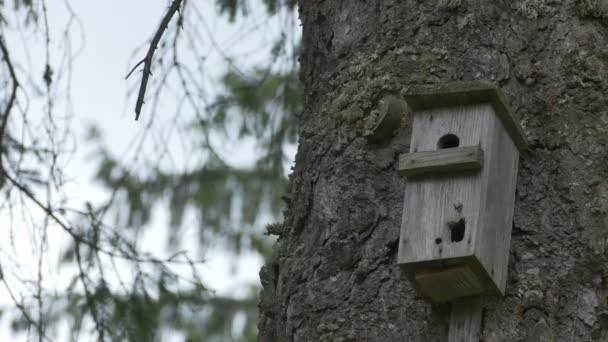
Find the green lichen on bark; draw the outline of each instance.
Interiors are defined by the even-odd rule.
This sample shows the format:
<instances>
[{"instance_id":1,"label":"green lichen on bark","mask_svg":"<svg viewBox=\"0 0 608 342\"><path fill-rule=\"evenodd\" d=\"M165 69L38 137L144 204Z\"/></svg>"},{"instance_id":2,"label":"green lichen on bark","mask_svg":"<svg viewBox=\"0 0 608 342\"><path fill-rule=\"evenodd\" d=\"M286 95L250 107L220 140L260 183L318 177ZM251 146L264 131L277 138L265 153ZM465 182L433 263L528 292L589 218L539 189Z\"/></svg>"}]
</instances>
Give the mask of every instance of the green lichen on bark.
<instances>
[{"instance_id":1,"label":"green lichen on bark","mask_svg":"<svg viewBox=\"0 0 608 342\"><path fill-rule=\"evenodd\" d=\"M574 78L581 84L585 84L591 82L601 84L603 81L607 68L602 56L589 50L580 48L580 49L572 52L571 57L576 67L577 73Z\"/></svg>"},{"instance_id":2,"label":"green lichen on bark","mask_svg":"<svg viewBox=\"0 0 608 342\"><path fill-rule=\"evenodd\" d=\"M344 92L338 95L333 101L330 106L330 110L333 112L339 112L347 108L350 102L349 97L350 94L346 91L344 91Z\"/></svg>"},{"instance_id":3,"label":"green lichen on bark","mask_svg":"<svg viewBox=\"0 0 608 342\"><path fill-rule=\"evenodd\" d=\"M341 122L353 123L365 118L372 112L372 108L379 93L394 91L397 86L396 82L387 74L382 73L378 76L373 78L362 78L361 75L370 68L390 69L391 64L389 63L384 67L383 61L380 57L380 53L376 52L369 55L361 55L354 58L347 69L345 77L330 81L331 86L337 89L330 95L331 101L328 107L331 113ZM347 83L343 83L344 78L349 80Z\"/></svg>"},{"instance_id":4,"label":"green lichen on bark","mask_svg":"<svg viewBox=\"0 0 608 342\"><path fill-rule=\"evenodd\" d=\"M391 138L395 131L408 116L408 108L406 103L402 98L391 95L388 95L379 100L376 106L367 116L365 123L364 135L372 142L380 142L385 141Z\"/></svg>"},{"instance_id":5,"label":"green lichen on bark","mask_svg":"<svg viewBox=\"0 0 608 342\"><path fill-rule=\"evenodd\" d=\"M582 17L605 18L608 18L608 0L576 0L576 8L579 16Z\"/></svg>"},{"instance_id":6,"label":"green lichen on bark","mask_svg":"<svg viewBox=\"0 0 608 342\"><path fill-rule=\"evenodd\" d=\"M362 109L357 105L356 104L352 104L345 109L339 112L338 114L340 119L341 119L346 122L351 123L355 122L360 119L364 118L364 113Z\"/></svg>"},{"instance_id":7,"label":"green lichen on bark","mask_svg":"<svg viewBox=\"0 0 608 342\"><path fill-rule=\"evenodd\" d=\"M340 91L331 103L329 107L330 111L335 114L340 121L350 122L348 123L354 122L363 117L363 111L357 103L358 94L356 82L353 82L339 88Z\"/></svg>"},{"instance_id":8,"label":"green lichen on bark","mask_svg":"<svg viewBox=\"0 0 608 342\"><path fill-rule=\"evenodd\" d=\"M530 19L535 19L544 15L549 10L549 6L547 4L547 0L524 0L518 8L518 11L524 16Z\"/></svg>"},{"instance_id":9,"label":"green lichen on bark","mask_svg":"<svg viewBox=\"0 0 608 342\"><path fill-rule=\"evenodd\" d=\"M457 28L460 30L463 30L472 24L474 20L474 18L472 14L466 14L468 15L461 16L456 19L457 24Z\"/></svg>"},{"instance_id":10,"label":"green lichen on bark","mask_svg":"<svg viewBox=\"0 0 608 342\"><path fill-rule=\"evenodd\" d=\"M284 230L284 225L281 221L276 223L272 223L267 225L265 235L271 235L280 236L283 234Z\"/></svg>"}]
</instances>

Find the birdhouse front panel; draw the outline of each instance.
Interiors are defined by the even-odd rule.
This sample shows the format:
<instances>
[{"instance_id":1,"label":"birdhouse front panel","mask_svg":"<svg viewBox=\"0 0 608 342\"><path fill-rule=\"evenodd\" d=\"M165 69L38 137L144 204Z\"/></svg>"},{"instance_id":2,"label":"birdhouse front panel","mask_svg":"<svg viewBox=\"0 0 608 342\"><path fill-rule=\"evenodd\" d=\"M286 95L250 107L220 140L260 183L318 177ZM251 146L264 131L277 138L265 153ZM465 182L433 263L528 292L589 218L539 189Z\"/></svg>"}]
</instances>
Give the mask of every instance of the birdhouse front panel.
<instances>
[{"instance_id":1,"label":"birdhouse front panel","mask_svg":"<svg viewBox=\"0 0 608 342\"><path fill-rule=\"evenodd\" d=\"M467 172L446 172L428 177L424 175L412 176L413 181L409 181L406 185L402 225L401 246L399 259L414 262L420 262L463 257L473 255L480 211L481 191L481 178L479 174L484 168ZM410 150L412 154L419 152L451 150L464 147L473 148L486 147L488 130L493 118L487 113L492 111L491 105L483 104L456 108L438 108L415 113L413 117Z\"/></svg>"},{"instance_id":2,"label":"birdhouse front panel","mask_svg":"<svg viewBox=\"0 0 608 342\"><path fill-rule=\"evenodd\" d=\"M412 111L412 132L409 152L400 156L399 171L407 177L398 258L401 268L421 292L436 301L445 301L470 295L503 293L505 287L519 152L527 143L498 89L486 82L452 85L429 92L414 93L405 97Z\"/></svg>"}]
</instances>

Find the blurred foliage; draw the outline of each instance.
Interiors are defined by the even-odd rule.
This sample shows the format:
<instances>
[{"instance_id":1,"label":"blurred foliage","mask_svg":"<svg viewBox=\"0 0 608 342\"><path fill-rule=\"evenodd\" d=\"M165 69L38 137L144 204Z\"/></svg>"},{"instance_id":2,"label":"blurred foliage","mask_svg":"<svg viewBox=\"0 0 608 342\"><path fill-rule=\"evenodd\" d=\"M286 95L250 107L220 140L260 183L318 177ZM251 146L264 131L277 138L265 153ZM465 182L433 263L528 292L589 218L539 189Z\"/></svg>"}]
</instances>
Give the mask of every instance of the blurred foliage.
<instances>
[{"instance_id":1,"label":"blurred foliage","mask_svg":"<svg viewBox=\"0 0 608 342\"><path fill-rule=\"evenodd\" d=\"M112 341L124 341L143 342L163 340L162 330L177 331L184 335L184 341L255 341L257 336L256 315L257 294L254 289L246 298L235 298L212 295L204 288L197 288L190 290L172 291L163 280L159 280L154 294L149 293L149 285L145 290L132 292L124 295L111 293L106 289L98 289L93 296L96 302L95 309L100 316L104 314L103 323L106 327L105 334L106 339ZM74 327L80 327L82 317L92 308L84 296L72 295L66 307L72 314ZM233 331L233 326L240 319L241 329L236 335ZM75 329L72 335L73 339L81 332Z\"/></svg>"},{"instance_id":2,"label":"blurred foliage","mask_svg":"<svg viewBox=\"0 0 608 342\"><path fill-rule=\"evenodd\" d=\"M9 0L8 2L13 4L12 8L6 8L7 0L0 0L0 24L7 24L4 15L7 10L12 11L18 11L23 9L26 11L25 22L27 24L31 24L37 22L39 14L35 9L34 0Z\"/></svg>"},{"instance_id":3,"label":"blurred foliage","mask_svg":"<svg viewBox=\"0 0 608 342\"><path fill-rule=\"evenodd\" d=\"M253 137L261 148L260 155L254 167L245 169L232 167L223 161L220 156L212 154L208 161L195 170L185 173L170 173L155 169L149 170L146 178L133 174L128 166L124 166L102 147L99 151L100 162L96 176L107 188L120 191L124 199L120 205L122 211L128 213L127 226L138 227L149 222L154 204L168 199L172 229L169 242L177 242L186 208L193 209L198 215L201 232L200 237L201 244L222 240L233 252L240 253L244 244L265 256L269 253L269 244L259 233L246 228L254 225L265 205L274 216L279 216L283 203L281 197L285 192L287 180L282 169L287 157L284 151L285 144L292 144L296 142L295 115L301 108L301 89L294 72L286 75L272 73L268 70L256 69L251 77L229 72L222 78L225 90L209 108L211 119L205 122L197 121L191 127L202 135L214 132L225 132L237 126L240 138ZM239 228L229 229L234 223L231 218L234 210L239 210ZM241 208L234 208L234 200L238 197ZM210 229L214 234L210 237L202 233ZM93 134L94 140L98 140L98 136Z\"/></svg>"},{"instance_id":4,"label":"blurred foliage","mask_svg":"<svg viewBox=\"0 0 608 342\"><path fill-rule=\"evenodd\" d=\"M285 144L295 144L297 137L294 117L301 109L302 92L297 77L297 69L287 73L274 73L270 67L256 68L248 75L229 70L221 80L223 90L207 108L209 118L192 123L190 128L201 136L222 132L227 135L237 129L239 139L254 138L260 153L254 165L248 168L233 167L224 161L221 155L210 153L207 161L194 170L180 174L152 167L143 176L134 172L100 146L100 161L96 177L107 188L118 192L116 204L127 217L126 226L141 227L150 221L155 204L168 204L171 229L168 243L170 248L179 246L185 213L194 211L198 220L200 246L218 246L235 254L253 251L265 257L271 254L271 242L258 228L259 213L269 209L273 216L279 217L287 184L287 178L283 170L287 157L284 150ZM242 298L225 298L207 295L208 300L202 300L204 293L162 292L162 296L156 299L140 296L123 298L124 307L142 308L116 317L118 312L125 312L117 301L109 311L115 313L111 325L125 323L123 331L129 331L128 335L115 336L117 340L146 341L155 339L148 334L160 331L158 322L163 317L164 327L187 333L187 341L257 341L257 287L249 296ZM240 318L246 322L234 334L233 323ZM201 154L210 147L201 145Z\"/></svg>"},{"instance_id":5,"label":"blurred foliage","mask_svg":"<svg viewBox=\"0 0 608 342\"><path fill-rule=\"evenodd\" d=\"M216 0L217 5L219 13L226 14L228 15L231 21L234 21L240 11L240 15L247 16L249 13L249 1L245 0ZM286 8L292 10L297 6L297 0L262 0L263 4L264 4L269 15L275 14L278 10L282 8Z\"/></svg>"},{"instance_id":6,"label":"blurred foliage","mask_svg":"<svg viewBox=\"0 0 608 342\"><path fill-rule=\"evenodd\" d=\"M96 315L100 326L96 330L102 341L123 341L138 342L165 341L168 333L177 332L183 336L183 341L197 342L202 341L257 341L257 288L251 287L246 296L237 298L214 295L204 288L197 287L187 290L176 291L170 288L175 287L170 279L161 276L157 279L149 279L148 283L141 278L128 293L112 293L107 287L99 286L87 296L81 294L76 289L77 282L73 282L69 293L63 297L46 299L55 302L54 310L45 313L43 325L58 324L68 313L70 328L69 338L74 341L83 340L88 341L92 332L85 330L84 319L91 315ZM21 315L12 319L11 328L15 331L27 331L31 323Z\"/></svg>"},{"instance_id":7,"label":"blurred foliage","mask_svg":"<svg viewBox=\"0 0 608 342\"><path fill-rule=\"evenodd\" d=\"M112 155L104 145L103 137L93 129L89 141L98 148L96 179L114 194L106 207L93 208L89 205L73 234L73 244L63 252L63 267L79 267L65 295L47 297L47 310L33 318L26 315L26 310L11 324L15 331L29 331L35 327L42 333L42 326L51 326L67 318L71 325L72 340L87 339L96 332L100 340L123 341L160 341L164 332L175 331L183 335L185 341L255 341L257 337L257 286L252 286L243 297L224 297L209 292L201 282L185 282L171 272L163 260L150 259L147 270L139 269L140 256L136 252L136 242L130 243L96 219L109 209L118 212L124 220L120 225L139 233L153 217L153 209L166 204L170 215L169 249L178 249L185 218L188 213L196 213L200 247L219 246L236 255L246 252L254 252L267 258L271 252L270 241L260 228L260 213L267 212L279 220L287 183L284 167L289 160L284 148L297 142L295 117L302 107L302 91L295 62L290 70L277 71L269 60L268 65L254 67L245 72L230 67L219 82L220 92L204 107L206 115L191 122L187 128L202 140L201 153L208 156L204 163L186 172L179 172L150 165L145 172L133 169L127 162ZM204 139L212 134L228 136L235 132L238 139L255 139L258 153L254 165L247 167L234 167ZM99 247L103 242L108 243L123 256L133 257L137 264L132 283L119 289L109 288L104 279L103 255L113 255ZM235 23L252 13L251 6L263 6L268 16L274 16L282 10L294 11L297 0L216 0L217 11ZM36 23L41 12L40 2L32 0L15 0L10 8L8 0L0 0L0 22L5 22L3 14L10 10L25 10L26 24ZM287 54L285 46L290 44L283 35L270 47L273 60ZM36 311L36 303L24 302L22 307ZM94 325L95 331L82 330Z\"/></svg>"}]
</instances>

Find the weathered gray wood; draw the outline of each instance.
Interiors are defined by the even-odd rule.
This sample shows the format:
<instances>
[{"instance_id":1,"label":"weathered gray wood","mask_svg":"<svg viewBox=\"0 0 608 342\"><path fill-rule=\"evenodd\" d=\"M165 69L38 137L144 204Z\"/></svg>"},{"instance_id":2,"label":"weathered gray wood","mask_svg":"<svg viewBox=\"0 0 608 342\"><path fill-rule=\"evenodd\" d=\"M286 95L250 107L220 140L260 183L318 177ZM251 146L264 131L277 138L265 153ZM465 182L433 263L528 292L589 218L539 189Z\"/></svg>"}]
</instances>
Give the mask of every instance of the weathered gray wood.
<instances>
[{"instance_id":1,"label":"weathered gray wood","mask_svg":"<svg viewBox=\"0 0 608 342\"><path fill-rule=\"evenodd\" d=\"M438 139L447 134L453 134L459 137L461 149L481 148L484 152L481 171L474 173L453 172L431 177L411 177L406 186L398 259L400 266L422 293L435 290L424 289L431 286L430 278L416 279L416 273L425 270L461 265L467 265L482 285L484 294L500 295L504 292L507 270L517 170L518 150L499 118L494 113L494 105L488 103L449 108L436 108L413 113L412 122L412 139L409 152L416 156L434 155L437 151ZM462 219L464 223L463 237L453 241L452 224Z\"/></svg>"},{"instance_id":2,"label":"weathered gray wood","mask_svg":"<svg viewBox=\"0 0 608 342\"><path fill-rule=\"evenodd\" d=\"M467 81L410 88L405 96L405 99L412 110L419 111L435 108L445 107L454 108L471 104L486 103L490 103L493 107L502 124L519 150L523 152L527 150L528 146L527 140L517 118L508 105L502 92L497 86L489 82L483 81Z\"/></svg>"},{"instance_id":3,"label":"weathered gray wood","mask_svg":"<svg viewBox=\"0 0 608 342\"><path fill-rule=\"evenodd\" d=\"M492 128L489 132L490 140L487 148L485 169L483 173L481 193L483 206L479 220L481 229L476 244L476 255L494 280L501 293L504 293L506 283L514 206L519 154L513 142L499 120L494 120Z\"/></svg>"},{"instance_id":4,"label":"weathered gray wood","mask_svg":"<svg viewBox=\"0 0 608 342\"><path fill-rule=\"evenodd\" d=\"M411 180L406 184L398 261L402 264L467 257L474 255L474 251L481 203L480 198L481 189L480 174L460 173L455 175ZM414 114L412 124L412 139L409 152L430 151L437 151L437 142L444 135L450 133L458 136L462 147L480 147L485 150L486 136L492 116L487 113L493 109L488 103L450 109L440 108ZM459 221L462 217L466 223L464 239L459 242L452 242L448 222ZM437 239L442 239L439 244Z\"/></svg>"},{"instance_id":5,"label":"weathered gray wood","mask_svg":"<svg viewBox=\"0 0 608 342\"><path fill-rule=\"evenodd\" d=\"M435 151L431 151L403 154L400 156L398 168L401 175L408 176L430 176L443 173L455 173L463 171L470 171L482 169L483 163L483 152L480 146L471 146L469 147L460 147L443 149Z\"/></svg>"},{"instance_id":6,"label":"weathered gray wood","mask_svg":"<svg viewBox=\"0 0 608 342\"><path fill-rule=\"evenodd\" d=\"M448 335L448 342L478 342L480 339L482 304L482 299L479 297L468 297L453 301L451 311L450 323Z\"/></svg>"},{"instance_id":7,"label":"weathered gray wood","mask_svg":"<svg viewBox=\"0 0 608 342\"><path fill-rule=\"evenodd\" d=\"M483 285L473 271L467 266L457 266L440 269L425 270L416 272L415 277L416 283L426 296L435 302L444 302L453 300L459 298L483 293L484 289Z\"/></svg>"}]
</instances>

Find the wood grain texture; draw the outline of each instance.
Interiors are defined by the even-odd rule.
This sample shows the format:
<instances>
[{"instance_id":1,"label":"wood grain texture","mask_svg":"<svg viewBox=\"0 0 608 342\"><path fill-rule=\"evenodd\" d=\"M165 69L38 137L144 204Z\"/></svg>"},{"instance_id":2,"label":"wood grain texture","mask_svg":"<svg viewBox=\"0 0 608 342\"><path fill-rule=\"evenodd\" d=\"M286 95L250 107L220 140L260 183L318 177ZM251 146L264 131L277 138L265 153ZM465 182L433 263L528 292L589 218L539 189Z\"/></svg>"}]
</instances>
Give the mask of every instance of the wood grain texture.
<instances>
[{"instance_id":1,"label":"wood grain texture","mask_svg":"<svg viewBox=\"0 0 608 342\"><path fill-rule=\"evenodd\" d=\"M482 311L482 299L479 297L469 297L455 300L452 304L448 337L448 342L476 342L480 340L481 321Z\"/></svg>"},{"instance_id":2,"label":"wood grain texture","mask_svg":"<svg viewBox=\"0 0 608 342\"><path fill-rule=\"evenodd\" d=\"M463 149L468 152L476 149L484 151L481 170L475 173L467 172L438 174L427 177L409 177L405 192L398 261L410 279L415 280L414 272L457 264L455 260L471 268L484 288L484 294L501 295L504 291L507 269L517 170L518 150L498 117L494 113L494 107L490 104L476 104L453 108L437 108L414 113L412 139L410 146L410 155L423 160L422 164L442 164L432 157L449 149L437 150L438 140L447 134L457 135L462 146L451 150ZM455 240L453 232L454 223L460 220L464 225L464 235ZM407 169L409 161L406 157L398 167ZM417 286L425 294L424 286L431 286L426 283ZM418 156L432 156L425 159Z\"/></svg>"},{"instance_id":3,"label":"wood grain texture","mask_svg":"<svg viewBox=\"0 0 608 342\"><path fill-rule=\"evenodd\" d=\"M472 146L470 147L460 147L443 149L435 151L431 151L403 154L400 156L398 168L401 175L406 176L430 176L445 173L452 174L464 171L473 171L481 169L483 165L483 152L480 146Z\"/></svg>"},{"instance_id":4,"label":"wood grain texture","mask_svg":"<svg viewBox=\"0 0 608 342\"><path fill-rule=\"evenodd\" d=\"M490 138L486 158L486 163L483 170L482 197L483 209L479 220L481 229L477 238L475 254L492 277L500 292L504 294L507 277L508 262L509 254L517 177L519 153L513 142L499 120L494 120L492 127L488 134Z\"/></svg>"},{"instance_id":5,"label":"wood grain texture","mask_svg":"<svg viewBox=\"0 0 608 342\"><path fill-rule=\"evenodd\" d=\"M459 174L428 178L412 179L406 185L398 261L402 263L409 263L472 256L474 252L480 208L481 180L482 174L459 173ZM487 132L492 116L487 113L493 109L489 104L481 104L450 109L442 108L434 109L414 114L412 124L412 141L410 145L410 152L436 151L438 139L447 134L453 134L459 137L461 147L478 147L485 148ZM448 223L464 219L466 226L463 239L459 242L452 242Z\"/></svg>"},{"instance_id":6,"label":"wood grain texture","mask_svg":"<svg viewBox=\"0 0 608 342\"><path fill-rule=\"evenodd\" d=\"M528 142L516 116L508 105L502 92L497 86L492 83L485 81L469 81L465 82L457 82L428 86L411 87L405 97L410 108L415 111L420 111L434 108L447 107L453 108L473 104L486 103L490 103L493 107L502 124L511 137L517 147L523 152L527 150L528 146Z\"/></svg>"}]
</instances>

